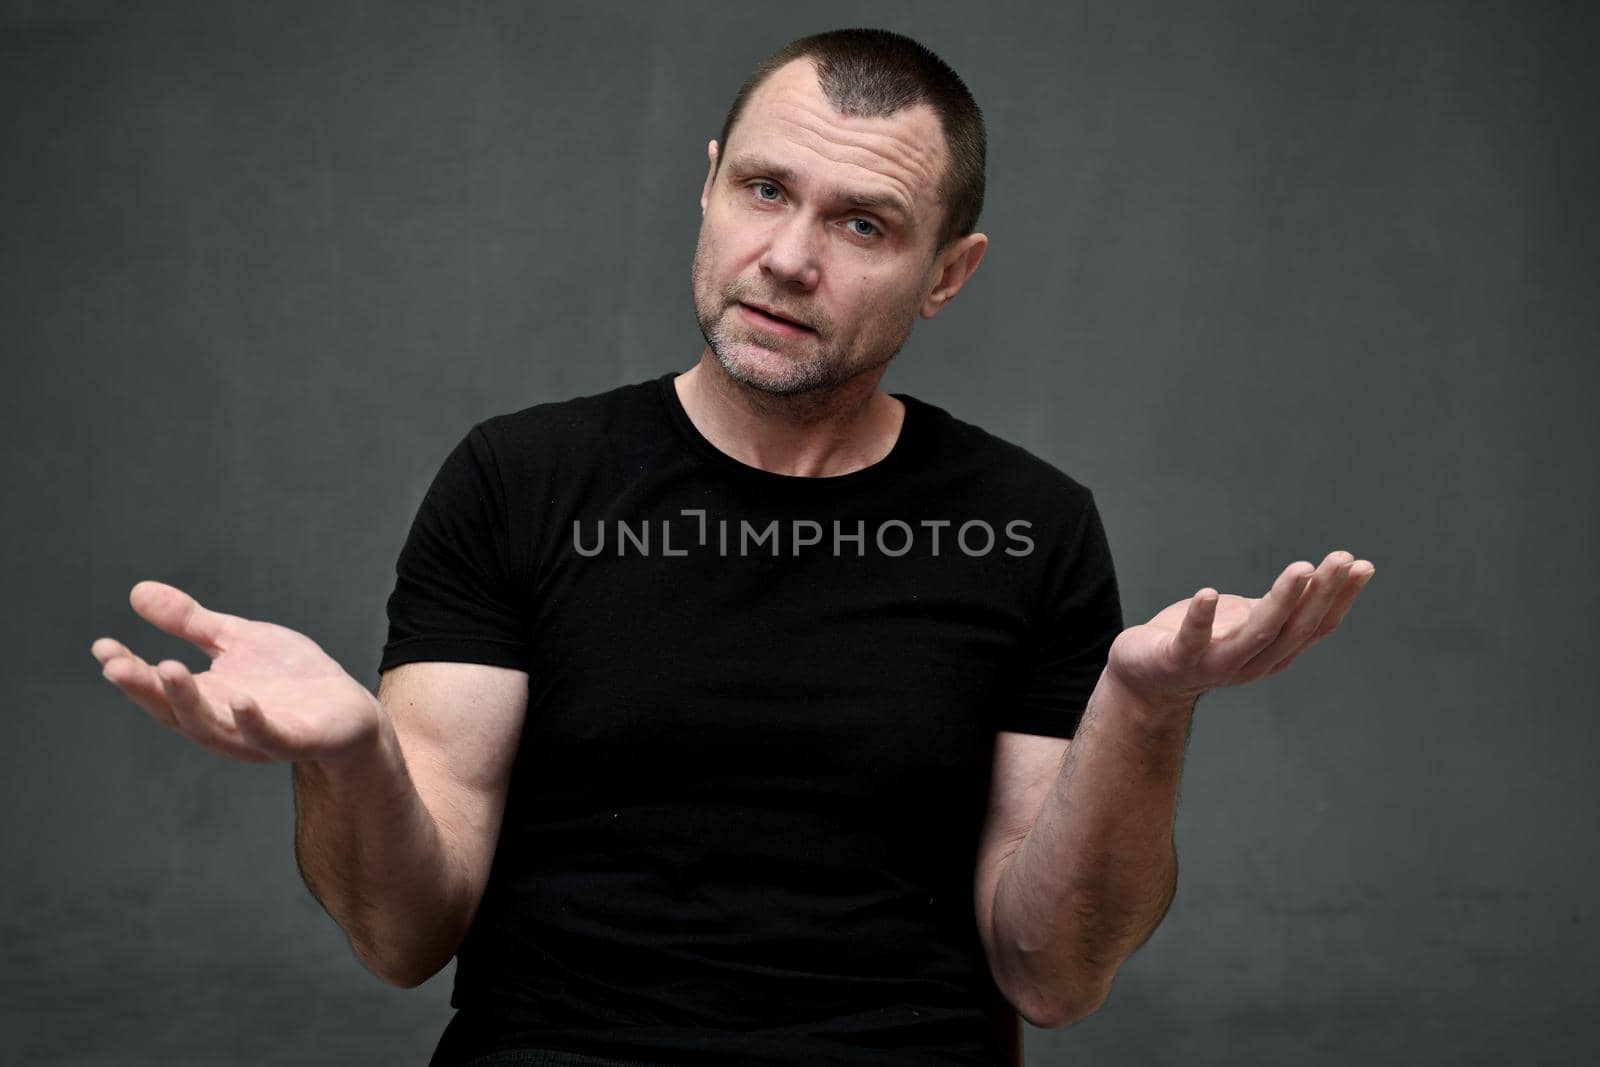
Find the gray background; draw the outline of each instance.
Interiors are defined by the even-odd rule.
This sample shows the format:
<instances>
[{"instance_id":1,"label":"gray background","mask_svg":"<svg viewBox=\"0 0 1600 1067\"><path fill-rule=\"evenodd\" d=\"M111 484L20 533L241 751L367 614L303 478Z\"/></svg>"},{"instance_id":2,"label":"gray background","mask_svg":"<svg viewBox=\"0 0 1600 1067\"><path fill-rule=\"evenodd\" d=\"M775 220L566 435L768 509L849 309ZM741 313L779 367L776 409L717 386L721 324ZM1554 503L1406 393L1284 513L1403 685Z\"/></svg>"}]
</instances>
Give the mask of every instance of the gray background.
<instances>
[{"instance_id":1,"label":"gray background","mask_svg":"<svg viewBox=\"0 0 1600 1067\"><path fill-rule=\"evenodd\" d=\"M1187 761L1179 820L1181 890L1166 923L1122 971L1105 1009L1074 1028L1027 1033L1030 1064L1574 1063L1598 1040L1594 820L1597 486L1592 405L1597 326L1595 21L1584 5L1168 2L1002 6L810 3L788 14L763 5L225 4L6 3L0 10L0 325L4 354L5 668L0 1025L13 1063L422 1064L446 1021L451 967L417 991L392 990L365 972L295 873L288 768L229 763L160 728L101 679L87 646L102 634L203 669L205 657L138 620L125 599L136 580L159 577L217 608L298 628L373 686L393 563L420 495L450 446L481 417L689 367L700 349L687 286L706 143L747 69L790 37L837 25L880 24L917 35L963 74L991 122L989 258L952 308L919 328L884 380L1033 449L1097 491L1132 624L1204 585L1256 596L1287 563L1345 547L1376 562L1378 575L1340 632L1279 677L1203 700Z\"/></svg>"}]
</instances>

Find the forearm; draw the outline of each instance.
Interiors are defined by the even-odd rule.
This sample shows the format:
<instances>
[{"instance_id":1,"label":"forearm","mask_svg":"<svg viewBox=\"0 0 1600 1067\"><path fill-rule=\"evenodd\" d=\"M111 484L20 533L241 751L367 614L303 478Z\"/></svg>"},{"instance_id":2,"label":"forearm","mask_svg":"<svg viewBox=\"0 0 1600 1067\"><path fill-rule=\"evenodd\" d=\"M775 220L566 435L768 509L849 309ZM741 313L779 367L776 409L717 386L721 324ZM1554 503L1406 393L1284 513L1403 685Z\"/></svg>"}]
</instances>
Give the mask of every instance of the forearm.
<instances>
[{"instance_id":1,"label":"forearm","mask_svg":"<svg viewBox=\"0 0 1600 1067\"><path fill-rule=\"evenodd\" d=\"M1177 861L1173 836L1179 779L1194 704L1160 707L1146 705L1103 672L1039 815L998 880L992 917L999 983L1015 1001L1029 1005L1029 1015L1063 1026L1094 1011L1104 1000L1116 971L1162 920L1175 892Z\"/></svg>"},{"instance_id":2,"label":"forearm","mask_svg":"<svg viewBox=\"0 0 1600 1067\"><path fill-rule=\"evenodd\" d=\"M356 955L369 969L389 983L407 987L420 984L446 964L463 936L468 916L465 872L452 853L444 833L427 808L407 768L393 723L385 715L375 743L336 763L305 761L293 764L296 811L296 860L307 887L345 932Z\"/></svg>"}]
</instances>

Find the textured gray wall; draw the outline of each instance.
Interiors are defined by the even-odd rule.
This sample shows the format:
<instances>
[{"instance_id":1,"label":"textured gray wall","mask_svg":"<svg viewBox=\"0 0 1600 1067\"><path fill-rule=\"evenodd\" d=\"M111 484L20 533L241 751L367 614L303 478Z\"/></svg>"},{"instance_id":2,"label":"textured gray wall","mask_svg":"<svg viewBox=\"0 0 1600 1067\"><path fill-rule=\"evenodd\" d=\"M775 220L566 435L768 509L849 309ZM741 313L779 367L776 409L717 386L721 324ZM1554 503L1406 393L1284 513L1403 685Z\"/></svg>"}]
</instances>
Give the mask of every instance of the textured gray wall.
<instances>
[{"instance_id":1,"label":"textured gray wall","mask_svg":"<svg viewBox=\"0 0 1600 1067\"><path fill-rule=\"evenodd\" d=\"M87 646L110 633L150 658L205 659L132 615L126 591L146 576L173 582L216 608L300 628L372 684L395 557L419 497L450 445L478 418L690 366L699 351L687 280L706 142L748 66L787 38L837 25L878 24L917 35L962 72L991 120L990 256L951 310L919 328L885 380L1034 449L1097 490L1132 623L1204 585L1256 596L1285 564L1344 547L1375 561L1379 574L1339 633L1282 676L1203 701L1189 752L1179 822L1181 889L1166 923L1124 969L1104 1010L1075 1028L1027 1033L1030 1064L1567 1064L1596 1044L1596 616L1597 157L1593 19L1585 5L1159 2L1009 6L809 3L791 15L763 5L229 4L4 3L0 17L0 325L6 584L3 749L0 1017L9 1062L323 1064L424 1062L448 1016L449 969L415 992L389 989L363 971L295 873L288 768L227 763L157 726L101 679Z\"/></svg>"}]
</instances>

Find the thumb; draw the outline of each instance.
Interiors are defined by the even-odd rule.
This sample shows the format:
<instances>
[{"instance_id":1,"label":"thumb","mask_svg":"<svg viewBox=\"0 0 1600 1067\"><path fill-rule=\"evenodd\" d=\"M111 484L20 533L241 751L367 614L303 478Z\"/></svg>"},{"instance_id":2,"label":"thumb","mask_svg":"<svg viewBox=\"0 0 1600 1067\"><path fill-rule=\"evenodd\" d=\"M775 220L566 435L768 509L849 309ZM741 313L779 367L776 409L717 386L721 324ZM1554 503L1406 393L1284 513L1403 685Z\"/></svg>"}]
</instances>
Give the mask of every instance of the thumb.
<instances>
[{"instance_id":1,"label":"thumb","mask_svg":"<svg viewBox=\"0 0 1600 1067\"><path fill-rule=\"evenodd\" d=\"M221 650L217 642L226 627L241 620L235 616L209 610L187 593L171 585L151 580L144 580L134 585L129 594L129 602L134 611L159 629L195 644L209 656L215 657Z\"/></svg>"},{"instance_id":2,"label":"thumb","mask_svg":"<svg viewBox=\"0 0 1600 1067\"><path fill-rule=\"evenodd\" d=\"M1178 665L1185 668L1197 665L1203 657L1210 644L1212 626L1219 595L1216 590L1207 587L1201 589L1190 599L1188 608L1180 628L1173 641L1173 655Z\"/></svg>"}]
</instances>

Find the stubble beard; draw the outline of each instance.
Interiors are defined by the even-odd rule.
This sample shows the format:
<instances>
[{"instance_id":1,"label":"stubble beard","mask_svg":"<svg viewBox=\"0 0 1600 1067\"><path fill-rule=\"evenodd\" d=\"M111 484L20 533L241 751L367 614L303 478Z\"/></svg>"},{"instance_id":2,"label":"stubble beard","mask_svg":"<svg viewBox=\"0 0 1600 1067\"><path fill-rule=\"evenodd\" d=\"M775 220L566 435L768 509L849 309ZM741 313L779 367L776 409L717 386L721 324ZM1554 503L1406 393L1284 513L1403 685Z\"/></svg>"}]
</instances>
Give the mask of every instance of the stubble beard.
<instances>
[{"instance_id":1,"label":"stubble beard","mask_svg":"<svg viewBox=\"0 0 1600 1067\"><path fill-rule=\"evenodd\" d=\"M729 321L739 302L773 303L742 280L735 278L719 293L707 293L709 285L701 247L697 244L692 269L693 294L697 321L705 341L728 377L742 385L772 397L787 397L828 392L867 371L874 370L889 362L904 344L912 328L913 314L898 315L904 323L880 357L861 365L854 364L848 355L829 344L830 323L816 323L813 336L787 337L775 334L764 335L741 320ZM750 334L773 337L775 343L772 347L749 338ZM775 367L768 353L780 353L781 366Z\"/></svg>"}]
</instances>

